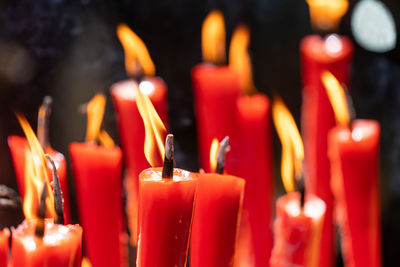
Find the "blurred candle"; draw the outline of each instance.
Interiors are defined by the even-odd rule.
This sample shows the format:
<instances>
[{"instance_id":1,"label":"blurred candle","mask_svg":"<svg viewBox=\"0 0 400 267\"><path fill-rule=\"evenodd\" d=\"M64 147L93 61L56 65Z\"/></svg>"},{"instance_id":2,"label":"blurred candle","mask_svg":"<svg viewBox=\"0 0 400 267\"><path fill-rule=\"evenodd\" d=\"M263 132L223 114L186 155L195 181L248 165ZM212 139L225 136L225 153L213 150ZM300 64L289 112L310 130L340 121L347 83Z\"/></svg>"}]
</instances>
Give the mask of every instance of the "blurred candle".
<instances>
[{"instance_id":1,"label":"blurred candle","mask_svg":"<svg viewBox=\"0 0 400 267\"><path fill-rule=\"evenodd\" d=\"M218 11L212 11L204 21L202 29L202 50L204 63L195 66L192 70L192 74L198 142L198 146L200 159L200 165L206 172L210 172L209 159L209 150L213 137L220 140L226 136L233 136L235 132L236 126L235 121L232 117L236 112L236 102L239 95L239 81L236 73L229 65L222 65L225 61L225 30L224 19L222 13ZM229 154L227 159L229 162Z\"/></svg>"},{"instance_id":2,"label":"blurred candle","mask_svg":"<svg viewBox=\"0 0 400 267\"><path fill-rule=\"evenodd\" d=\"M335 204L336 217L341 234L342 250L345 266L355 267L360 266L378 267L382 265L381 252L381 233L378 166L379 156L380 124L373 120L357 120L351 121L347 107L343 89L332 74L324 72L322 77L333 105L338 125L329 131L328 150L332 168L331 169L332 174L331 183L335 199Z\"/></svg>"},{"instance_id":3,"label":"blurred candle","mask_svg":"<svg viewBox=\"0 0 400 267\"><path fill-rule=\"evenodd\" d=\"M8 265L9 249L9 245L10 231L6 228L2 230L0 230L0 267L7 267Z\"/></svg>"},{"instance_id":4,"label":"blurred candle","mask_svg":"<svg viewBox=\"0 0 400 267\"><path fill-rule=\"evenodd\" d=\"M84 239L85 251L89 259L94 267L103 266L127 266L127 253L123 212L122 191L122 150L114 145L111 140L106 139L109 143L99 140L101 123L103 115L105 103L105 97L102 95L96 95L89 103L87 108L88 120L86 143L74 143L70 144L69 149L70 154L78 204L79 217L84 231ZM96 145L96 141L104 145Z\"/></svg>"},{"instance_id":5,"label":"blurred candle","mask_svg":"<svg viewBox=\"0 0 400 267\"><path fill-rule=\"evenodd\" d=\"M309 192L315 194L326 202L326 214L322 238L321 249L320 266L333 266L335 262L334 247L333 202L333 196L330 187L330 166L327 154L327 138L328 132L335 124L334 115L324 88L320 79L322 71L329 70L345 85L349 87L351 63L353 51L353 45L349 38L333 34L329 34L323 37L316 35L305 36L301 41L300 46L303 92L302 117L302 129L305 147L305 166L307 170L306 182ZM308 0L313 27L321 32L328 32L336 29L341 18L347 10L348 4L346 0L324 1Z\"/></svg>"},{"instance_id":6,"label":"blurred candle","mask_svg":"<svg viewBox=\"0 0 400 267\"><path fill-rule=\"evenodd\" d=\"M167 111L167 87L163 80L159 77L153 77L155 73L155 68L146 47L142 40L125 25L122 24L118 26L117 33L122 44L125 54L125 63L127 72L131 77L140 79L140 81L132 79L118 82L111 86L111 95L113 99L117 114L118 131L124 155L127 176L124 183L127 194L127 210L129 222L129 228L131 232L131 242L136 245L137 231L137 215L138 179L139 175L142 170L150 167L145 157L143 149L144 145L145 133L144 125L141 119L136 103L136 91L139 90L150 98L162 120L166 125L168 116ZM138 78L141 74L146 76Z\"/></svg>"}]
</instances>

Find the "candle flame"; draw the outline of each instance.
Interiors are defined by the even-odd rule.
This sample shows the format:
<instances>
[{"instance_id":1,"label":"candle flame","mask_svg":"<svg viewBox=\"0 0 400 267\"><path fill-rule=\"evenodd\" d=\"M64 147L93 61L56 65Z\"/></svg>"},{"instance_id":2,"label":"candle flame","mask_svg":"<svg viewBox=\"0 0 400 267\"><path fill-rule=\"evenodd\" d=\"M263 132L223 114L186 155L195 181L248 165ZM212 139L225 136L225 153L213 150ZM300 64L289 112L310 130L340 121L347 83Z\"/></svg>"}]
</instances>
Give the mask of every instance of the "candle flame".
<instances>
[{"instance_id":1,"label":"candle flame","mask_svg":"<svg viewBox=\"0 0 400 267\"><path fill-rule=\"evenodd\" d=\"M44 179L47 179L47 188L46 209L48 212L50 217L56 218L56 214L54 206L54 197L51 186L46 167L46 161L43 150L34 132L26 119L22 114L16 113L17 118L26 136L30 149L25 152L25 171L24 175L25 189L25 195L23 201L23 208L24 214L27 219L32 219L37 218L37 211Z\"/></svg>"},{"instance_id":2,"label":"candle flame","mask_svg":"<svg viewBox=\"0 0 400 267\"><path fill-rule=\"evenodd\" d=\"M164 142L167 132L166 128L154 107L149 97L138 89L136 97L136 103L140 114L143 120L145 129L145 139L144 150L145 156L147 160L152 167L161 166L164 155L165 148L164 147ZM157 154L156 146L159 149Z\"/></svg>"},{"instance_id":3,"label":"candle flame","mask_svg":"<svg viewBox=\"0 0 400 267\"><path fill-rule=\"evenodd\" d=\"M311 22L314 28L326 31L331 30L336 30L339 24L341 19L347 10L349 5L347 0L306 0L309 6Z\"/></svg>"},{"instance_id":4,"label":"candle flame","mask_svg":"<svg viewBox=\"0 0 400 267\"><path fill-rule=\"evenodd\" d=\"M101 130L99 134L97 139L100 145L101 145L107 148L111 148L115 146L115 144L113 140L110 136L105 130Z\"/></svg>"},{"instance_id":5,"label":"candle flame","mask_svg":"<svg viewBox=\"0 0 400 267\"><path fill-rule=\"evenodd\" d=\"M225 35L225 28L224 17L221 11L217 10L212 10L208 15L204 21L202 27L202 49L203 61L213 63L224 63L226 60Z\"/></svg>"},{"instance_id":6,"label":"candle flame","mask_svg":"<svg viewBox=\"0 0 400 267\"><path fill-rule=\"evenodd\" d=\"M146 46L142 40L125 24L120 24L117 28L117 34L120 41L123 47L125 55L125 64L126 70L129 75L136 76L143 72L146 76L155 76L155 67Z\"/></svg>"},{"instance_id":7,"label":"candle flame","mask_svg":"<svg viewBox=\"0 0 400 267\"><path fill-rule=\"evenodd\" d=\"M219 145L219 142L217 138L214 138L212 141L210 149L210 167L211 171L215 171L217 166L217 161Z\"/></svg>"},{"instance_id":8,"label":"candle flame","mask_svg":"<svg viewBox=\"0 0 400 267\"><path fill-rule=\"evenodd\" d=\"M337 79L332 73L328 71L324 71L321 75L322 81L325 87L331 104L333 108L336 120L338 124L348 125L350 121L350 117L347 105L346 98L344 90Z\"/></svg>"},{"instance_id":9,"label":"candle flame","mask_svg":"<svg viewBox=\"0 0 400 267\"><path fill-rule=\"evenodd\" d=\"M250 57L248 51L250 40L250 31L248 27L244 25L239 25L235 30L232 37L229 52L229 66L235 69L238 75L240 86L243 92L247 94L250 94L256 91L253 81L252 74L252 69Z\"/></svg>"},{"instance_id":10,"label":"candle flame","mask_svg":"<svg viewBox=\"0 0 400 267\"><path fill-rule=\"evenodd\" d=\"M272 109L274 124L282 145L282 154L281 173L284 186L287 192L291 192L295 190L294 175L300 174L302 170L302 161L304 157L304 149L301 137L296 125L295 121L290 112L284 103L280 98L275 98Z\"/></svg>"},{"instance_id":11,"label":"candle flame","mask_svg":"<svg viewBox=\"0 0 400 267\"><path fill-rule=\"evenodd\" d=\"M92 265L90 261L87 257L83 257L81 267L92 267Z\"/></svg>"}]
</instances>

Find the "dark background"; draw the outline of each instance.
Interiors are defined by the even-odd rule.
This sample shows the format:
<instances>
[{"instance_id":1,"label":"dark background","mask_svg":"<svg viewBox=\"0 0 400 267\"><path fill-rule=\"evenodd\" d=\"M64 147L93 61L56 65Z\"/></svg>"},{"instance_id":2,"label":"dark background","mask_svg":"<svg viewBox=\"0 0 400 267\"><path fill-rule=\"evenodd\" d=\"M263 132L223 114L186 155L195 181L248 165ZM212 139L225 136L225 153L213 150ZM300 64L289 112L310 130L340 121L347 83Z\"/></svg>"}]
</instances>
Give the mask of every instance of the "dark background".
<instances>
[{"instance_id":1,"label":"dark background","mask_svg":"<svg viewBox=\"0 0 400 267\"><path fill-rule=\"evenodd\" d=\"M150 0L130 1L126 0L80 1L54 0L1 0L0 5L0 182L17 189L7 142L8 134L23 134L11 110L19 110L27 116L32 125L36 125L37 108L46 94L54 97L54 106L51 121L51 142L54 148L67 155L67 145L73 141L83 141L85 132L85 117L77 113L77 107L88 100L98 91L107 93L111 84L126 77L122 48L115 34L115 27L122 22L127 23L145 42L156 65L157 75L163 77L169 88L168 96L171 127L176 138L177 166L196 171L198 167L190 69L201 60L201 23L212 8L220 8L226 16L227 36L228 41L235 26L242 21L250 25L251 31L251 53L257 90L270 94L279 92L299 123L301 98L299 51L299 42L304 35L312 33L309 20L307 6L305 0ZM384 266L393 266L398 260L400 233L400 55L399 46L393 51L381 54L369 52L355 44L351 91L358 117L378 119L382 124L381 161L381 179L383 254ZM117 141L116 124L112 103L109 97L103 126ZM342 22L339 32L352 37L349 24L352 8L356 1L351 1L351 7ZM399 29L400 5L397 0L383 1L391 9ZM276 159L279 159L279 142L275 142ZM277 186L281 187L277 172ZM76 221L76 206L74 212Z\"/></svg>"}]
</instances>

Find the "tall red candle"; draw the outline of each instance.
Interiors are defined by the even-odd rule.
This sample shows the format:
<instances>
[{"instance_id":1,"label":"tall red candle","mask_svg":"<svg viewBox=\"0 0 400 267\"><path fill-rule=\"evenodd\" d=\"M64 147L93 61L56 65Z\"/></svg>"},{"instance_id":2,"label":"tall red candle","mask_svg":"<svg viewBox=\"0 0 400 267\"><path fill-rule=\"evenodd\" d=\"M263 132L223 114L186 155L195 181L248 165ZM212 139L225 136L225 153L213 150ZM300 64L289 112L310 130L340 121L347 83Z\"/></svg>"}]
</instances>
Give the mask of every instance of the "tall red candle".
<instances>
[{"instance_id":1,"label":"tall red candle","mask_svg":"<svg viewBox=\"0 0 400 267\"><path fill-rule=\"evenodd\" d=\"M196 205L193 220L191 243L190 267L200 267L204 266L213 267L234 266L236 241L238 232L245 185L245 181L241 178L233 176L217 174L199 174L198 179L198 189L196 199Z\"/></svg>"},{"instance_id":2,"label":"tall red candle","mask_svg":"<svg viewBox=\"0 0 400 267\"><path fill-rule=\"evenodd\" d=\"M8 266L9 250L9 245L10 231L6 228L2 230L0 230L0 267L6 267Z\"/></svg>"},{"instance_id":3,"label":"tall red candle","mask_svg":"<svg viewBox=\"0 0 400 267\"><path fill-rule=\"evenodd\" d=\"M197 179L196 175L186 171L178 169L174 169L173 178L162 178L161 173L161 168L150 168L141 173L139 179L139 227L137 259L137 263L138 267L169 267L171 266L182 267L186 266L189 241L195 198L197 187Z\"/></svg>"},{"instance_id":4,"label":"tall red candle","mask_svg":"<svg viewBox=\"0 0 400 267\"><path fill-rule=\"evenodd\" d=\"M117 147L108 148L99 146L92 143L72 143L69 147L70 154L78 204L78 208L80 219L84 232L84 241L85 249L93 267L108 266L127 266L127 255L125 240L123 214L122 191L122 151Z\"/></svg>"},{"instance_id":5,"label":"tall red candle","mask_svg":"<svg viewBox=\"0 0 400 267\"><path fill-rule=\"evenodd\" d=\"M302 127L305 149L305 167L307 171L306 183L308 191L323 199L326 204L326 212L321 245L321 258L320 266L333 266L335 261L334 254L333 200L333 196L330 187L330 165L327 153L327 136L328 132L335 124L334 114L324 87L320 79L321 73L325 70L329 70L338 78L340 82L347 86L349 85L349 77L353 48L351 41L348 38L336 35L329 35L324 38L316 35L313 35L304 37L300 45L302 69L303 91L302 120Z\"/></svg>"},{"instance_id":6,"label":"tall red candle","mask_svg":"<svg viewBox=\"0 0 400 267\"><path fill-rule=\"evenodd\" d=\"M46 266L69 267L81 267L82 241L82 228L78 225L64 225L54 224L48 220L45 224L45 233L42 239L35 236L35 229L36 223L33 221L25 221L12 232L12 250L11 254L13 267L39 267Z\"/></svg>"},{"instance_id":7,"label":"tall red candle","mask_svg":"<svg viewBox=\"0 0 400 267\"><path fill-rule=\"evenodd\" d=\"M380 127L378 122L373 120L357 120L353 122L351 130L348 126L338 126L332 129L329 134L329 154L331 162L332 179L331 182L336 204L336 212L342 238L342 248L345 266L357 267L358 266L369 267L378 267L382 265L381 258L381 235L378 166L379 145L380 133Z\"/></svg>"}]
</instances>

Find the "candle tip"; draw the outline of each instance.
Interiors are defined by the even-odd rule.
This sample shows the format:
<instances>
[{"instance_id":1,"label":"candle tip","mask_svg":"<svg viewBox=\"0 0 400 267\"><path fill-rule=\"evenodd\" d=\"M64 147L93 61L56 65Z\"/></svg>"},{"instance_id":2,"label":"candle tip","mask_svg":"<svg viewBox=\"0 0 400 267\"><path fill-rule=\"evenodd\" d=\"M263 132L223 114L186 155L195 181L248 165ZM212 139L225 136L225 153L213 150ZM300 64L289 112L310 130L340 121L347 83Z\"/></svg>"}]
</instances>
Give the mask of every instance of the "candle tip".
<instances>
[{"instance_id":1,"label":"candle tip","mask_svg":"<svg viewBox=\"0 0 400 267\"><path fill-rule=\"evenodd\" d=\"M53 102L53 100L51 96L45 96L41 105L39 109L38 115L37 134L39 142L43 149L48 145L49 141L49 122L51 111L51 106Z\"/></svg>"},{"instance_id":2,"label":"candle tip","mask_svg":"<svg viewBox=\"0 0 400 267\"><path fill-rule=\"evenodd\" d=\"M165 145L165 154L163 167L162 174L162 178L171 178L173 177L174 159L174 137L172 134L168 134L166 138Z\"/></svg>"},{"instance_id":3,"label":"candle tip","mask_svg":"<svg viewBox=\"0 0 400 267\"><path fill-rule=\"evenodd\" d=\"M226 136L220 143L220 144L217 157L217 162L216 173L222 174L224 170L225 165L225 161L226 153L230 150L229 141L229 136Z\"/></svg>"},{"instance_id":4,"label":"candle tip","mask_svg":"<svg viewBox=\"0 0 400 267\"><path fill-rule=\"evenodd\" d=\"M64 220L63 205L64 202L59 178L57 171L56 165L53 159L49 154L45 154L46 157L49 161L51 165L53 177L53 181L52 183L53 187L54 201L54 205L57 217L56 222L56 224L64 224Z\"/></svg>"},{"instance_id":5,"label":"candle tip","mask_svg":"<svg viewBox=\"0 0 400 267\"><path fill-rule=\"evenodd\" d=\"M39 238L41 238L44 236L44 232L45 226L44 220L46 212L46 207L47 189L47 185L46 180L44 180L41 194L40 199L38 211L38 217L35 230L35 236Z\"/></svg>"}]
</instances>

